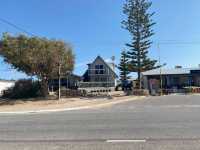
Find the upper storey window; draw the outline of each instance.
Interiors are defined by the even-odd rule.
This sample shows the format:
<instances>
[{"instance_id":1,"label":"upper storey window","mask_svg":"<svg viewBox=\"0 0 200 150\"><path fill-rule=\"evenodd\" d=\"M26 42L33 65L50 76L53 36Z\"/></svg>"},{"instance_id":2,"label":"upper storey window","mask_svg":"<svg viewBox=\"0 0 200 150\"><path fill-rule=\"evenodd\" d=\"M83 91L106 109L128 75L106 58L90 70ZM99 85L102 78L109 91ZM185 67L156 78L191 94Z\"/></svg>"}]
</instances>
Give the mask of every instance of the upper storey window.
<instances>
[{"instance_id":1,"label":"upper storey window","mask_svg":"<svg viewBox=\"0 0 200 150\"><path fill-rule=\"evenodd\" d=\"M95 65L95 74L104 74L104 66L102 65Z\"/></svg>"}]
</instances>

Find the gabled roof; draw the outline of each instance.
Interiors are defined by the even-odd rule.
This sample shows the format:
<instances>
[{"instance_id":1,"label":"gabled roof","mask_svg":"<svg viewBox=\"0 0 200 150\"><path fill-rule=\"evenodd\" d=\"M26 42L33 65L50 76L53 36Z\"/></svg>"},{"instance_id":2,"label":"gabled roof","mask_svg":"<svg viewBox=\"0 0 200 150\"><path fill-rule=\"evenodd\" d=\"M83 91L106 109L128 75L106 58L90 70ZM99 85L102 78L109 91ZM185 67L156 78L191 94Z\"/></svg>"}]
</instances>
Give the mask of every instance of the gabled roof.
<instances>
[{"instance_id":1,"label":"gabled roof","mask_svg":"<svg viewBox=\"0 0 200 150\"><path fill-rule=\"evenodd\" d=\"M112 69L108 63L104 61L104 59L100 56L98 55L94 61L93 60L93 64L97 59L100 59L112 72L115 76L117 78L118 77L114 70Z\"/></svg>"},{"instance_id":2,"label":"gabled roof","mask_svg":"<svg viewBox=\"0 0 200 150\"><path fill-rule=\"evenodd\" d=\"M190 74L192 70L200 70L200 68L181 68L167 69L163 69L157 68L159 69L149 70L151 71L142 72L142 75L146 76L155 75L161 75L159 74L164 75L177 75Z\"/></svg>"},{"instance_id":3,"label":"gabled roof","mask_svg":"<svg viewBox=\"0 0 200 150\"><path fill-rule=\"evenodd\" d=\"M97 56L95 60L91 63L90 63L86 65L91 65L92 64L98 59L100 59L106 66L107 67L110 69L116 78L118 77L114 70L111 68L109 64L105 62L103 58L101 56ZM89 71L87 69L83 76Z\"/></svg>"}]
</instances>

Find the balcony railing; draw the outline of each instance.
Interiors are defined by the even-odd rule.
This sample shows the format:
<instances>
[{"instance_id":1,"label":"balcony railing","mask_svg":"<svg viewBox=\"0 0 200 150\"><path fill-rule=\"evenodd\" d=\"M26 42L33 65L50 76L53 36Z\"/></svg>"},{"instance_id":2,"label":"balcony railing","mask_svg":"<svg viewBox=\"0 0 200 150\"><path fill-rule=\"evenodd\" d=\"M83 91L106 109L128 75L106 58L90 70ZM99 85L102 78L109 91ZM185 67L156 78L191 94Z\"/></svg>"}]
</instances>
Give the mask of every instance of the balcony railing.
<instances>
[{"instance_id":1,"label":"balcony railing","mask_svg":"<svg viewBox=\"0 0 200 150\"><path fill-rule=\"evenodd\" d=\"M98 87L106 87L104 88L109 87L115 87L115 83L113 82L79 82L78 85L79 88L91 88L95 87L93 88Z\"/></svg>"}]
</instances>

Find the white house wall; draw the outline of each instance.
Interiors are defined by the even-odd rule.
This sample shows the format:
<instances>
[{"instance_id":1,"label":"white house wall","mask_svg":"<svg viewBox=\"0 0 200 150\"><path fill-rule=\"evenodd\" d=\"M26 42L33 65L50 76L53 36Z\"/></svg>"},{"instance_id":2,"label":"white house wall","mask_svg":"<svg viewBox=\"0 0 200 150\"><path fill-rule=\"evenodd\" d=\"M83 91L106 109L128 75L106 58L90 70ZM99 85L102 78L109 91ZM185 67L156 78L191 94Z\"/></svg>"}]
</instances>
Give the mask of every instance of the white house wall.
<instances>
[{"instance_id":1,"label":"white house wall","mask_svg":"<svg viewBox=\"0 0 200 150\"><path fill-rule=\"evenodd\" d=\"M14 86L15 82L13 81L0 81L0 95L2 95L2 92L7 89L13 86Z\"/></svg>"}]
</instances>

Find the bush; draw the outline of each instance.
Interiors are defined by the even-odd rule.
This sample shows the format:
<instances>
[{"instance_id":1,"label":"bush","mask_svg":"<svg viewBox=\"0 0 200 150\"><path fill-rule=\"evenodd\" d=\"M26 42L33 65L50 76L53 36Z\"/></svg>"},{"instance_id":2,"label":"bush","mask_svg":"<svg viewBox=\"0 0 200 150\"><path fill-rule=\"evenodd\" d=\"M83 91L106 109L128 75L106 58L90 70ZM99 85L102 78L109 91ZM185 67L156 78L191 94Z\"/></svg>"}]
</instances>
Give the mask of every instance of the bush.
<instances>
[{"instance_id":1,"label":"bush","mask_svg":"<svg viewBox=\"0 0 200 150\"><path fill-rule=\"evenodd\" d=\"M40 92L41 86L39 82L37 81L33 81L30 79L21 79L23 80L19 80L15 83L14 87L8 89L4 91L2 97L5 98L15 99L28 98L32 98L39 97L41 96Z\"/></svg>"}]
</instances>

